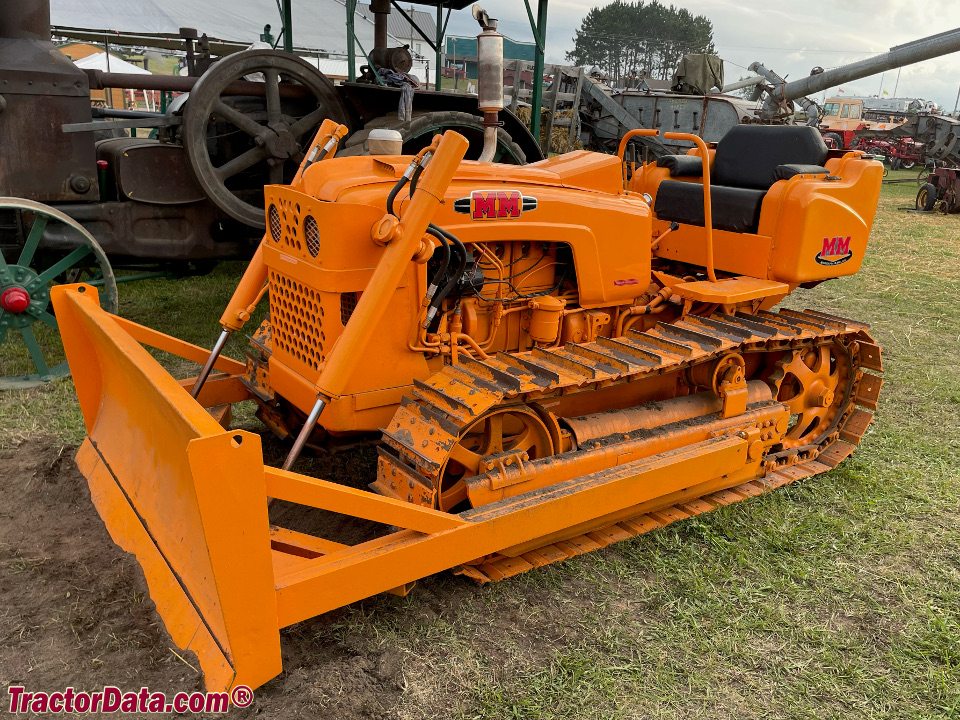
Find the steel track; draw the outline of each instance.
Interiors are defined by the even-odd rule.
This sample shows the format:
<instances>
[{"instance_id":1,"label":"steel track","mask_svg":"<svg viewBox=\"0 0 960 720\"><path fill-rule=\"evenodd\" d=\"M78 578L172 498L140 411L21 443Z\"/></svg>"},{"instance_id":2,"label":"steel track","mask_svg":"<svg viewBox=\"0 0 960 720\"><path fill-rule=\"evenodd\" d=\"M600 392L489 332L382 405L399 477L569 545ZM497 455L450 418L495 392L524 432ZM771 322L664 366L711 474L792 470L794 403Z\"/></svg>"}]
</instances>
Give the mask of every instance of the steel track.
<instances>
[{"instance_id":1,"label":"steel track","mask_svg":"<svg viewBox=\"0 0 960 720\"><path fill-rule=\"evenodd\" d=\"M757 478L689 497L664 497L664 502L632 518L610 523L514 556L499 555L479 559L455 570L480 582L500 580L543 565L576 556L698 514L751 497L831 469L852 453L872 420L882 381L875 373L882 372L881 350L863 323L811 310L801 312L783 309L776 313L694 316L642 332L631 331L616 340L601 338L592 343L570 344L561 349L498 354L483 362L464 357L458 365L448 365L425 382L416 381L412 397L406 397L384 432L376 485L412 502L424 502L438 492L443 465L464 430L496 406L535 402L568 393L589 391L669 373L734 352L744 353L793 351L827 342L836 343L846 355L847 370L842 394L838 391L831 424L809 444L766 454Z\"/></svg>"}]
</instances>

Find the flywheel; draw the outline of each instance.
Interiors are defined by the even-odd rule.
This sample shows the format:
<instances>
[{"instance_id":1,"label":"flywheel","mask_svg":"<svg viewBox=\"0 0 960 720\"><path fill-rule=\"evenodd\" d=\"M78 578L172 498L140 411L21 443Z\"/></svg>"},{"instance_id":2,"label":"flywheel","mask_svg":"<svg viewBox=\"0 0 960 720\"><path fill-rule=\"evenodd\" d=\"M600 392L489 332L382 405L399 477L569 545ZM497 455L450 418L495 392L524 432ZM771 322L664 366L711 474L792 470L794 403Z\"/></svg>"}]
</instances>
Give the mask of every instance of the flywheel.
<instances>
[{"instance_id":1,"label":"flywheel","mask_svg":"<svg viewBox=\"0 0 960 720\"><path fill-rule=\"evenodd\" d=\"M265 229L262 188L266 184L282 184L292 180L314 131L325 118L348 124L348 113L333 83L321 72L300 58L271 50L249 50L227 56L213 64L194 86L184 111L182 139L189 161L197 180L211 201L231 217L250 226ZM243 77L261 73L264 81L264 98L230 96L229 86Z\"/></svg>"}]
</instances>

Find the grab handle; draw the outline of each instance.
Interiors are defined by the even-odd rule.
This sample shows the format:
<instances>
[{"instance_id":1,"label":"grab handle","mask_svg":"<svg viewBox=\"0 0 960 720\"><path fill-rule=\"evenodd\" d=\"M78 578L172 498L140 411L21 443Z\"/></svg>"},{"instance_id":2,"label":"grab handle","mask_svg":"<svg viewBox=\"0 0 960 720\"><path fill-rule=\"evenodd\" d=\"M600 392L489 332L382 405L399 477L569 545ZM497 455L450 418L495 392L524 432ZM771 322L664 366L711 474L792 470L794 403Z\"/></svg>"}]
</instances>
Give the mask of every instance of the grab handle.
<instances>
[{"instance_id":1,"label":"grab handle","mask_svg":"<svg viewBox=\"0 0 960 720\"><path fill-rule=\"evenodd\" d=\"M705 142L699 136L687 133L668 132L663 134L663 139L683 140L693 142L700 150L702 162L703 199L704 207L704 224L706 235L706 269L708 277L711 282L717 282L714 267L714 254L710 184L709 163L709 153ZM635 136L660 136L660 131L655 129L641 129L629 130L621 140L617 155L623 160L628 142Z\"/></svg>"}]
</instances>

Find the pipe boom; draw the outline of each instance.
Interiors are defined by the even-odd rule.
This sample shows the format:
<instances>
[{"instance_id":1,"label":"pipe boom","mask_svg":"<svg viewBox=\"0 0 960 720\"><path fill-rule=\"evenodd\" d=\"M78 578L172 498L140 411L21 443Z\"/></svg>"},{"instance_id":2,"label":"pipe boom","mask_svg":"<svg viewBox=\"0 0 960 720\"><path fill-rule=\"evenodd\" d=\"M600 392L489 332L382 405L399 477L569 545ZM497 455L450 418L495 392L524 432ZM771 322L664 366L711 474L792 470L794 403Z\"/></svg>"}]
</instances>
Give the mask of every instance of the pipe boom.
<instances>
[{"instance_id":1,"label":"pipe boom","mask_svg":"<svg viewBox=\"0 0 960 720\"><path fill-rule=\"evenodd\" d=\"M752 63L747 69L765 76L773 83L773 88L763 108L763 115L776 114L781 103L800 99L835 86L908 65L960 51L960 27L948 31L891 48L887 53L829 70L794 81L785 82L758 62Z\"/></svg>"}]
</instances>

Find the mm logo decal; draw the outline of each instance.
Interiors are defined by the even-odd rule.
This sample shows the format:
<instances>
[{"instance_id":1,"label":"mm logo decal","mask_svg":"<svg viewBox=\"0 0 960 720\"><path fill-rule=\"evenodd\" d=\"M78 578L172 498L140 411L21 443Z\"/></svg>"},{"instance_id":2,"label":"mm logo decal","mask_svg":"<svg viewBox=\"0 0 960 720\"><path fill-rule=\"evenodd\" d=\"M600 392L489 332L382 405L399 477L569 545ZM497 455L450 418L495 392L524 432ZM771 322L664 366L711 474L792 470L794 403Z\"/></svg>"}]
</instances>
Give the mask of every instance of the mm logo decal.
<instances>
[{"instance_id":1,"label":"mm logo decal","mask_svg":"<svg viewBox=\"0 0 960 720\"><path fill-rule=\"evenodd\" d=\"M846 238L840 237L824 238L821 252L815 256L815 261L821 265L830 266L834 266L842 264L848 261L854 255L849 248L851 239L848 235Z\"/></svg>"},{"instance_id":2,"label":"mm logo decal","mask_svg":"<svg viewBox=\"0 0 960 720\"><path fill-rule=\"evenodd\" d=\"M454 203L454 210L460 213L469 214L473 220L498 220L516 218L520 217L522 213L537 209L537 199L533 197L523 196L519 190L476 190L471 192L470 197L457 199Z\"/></svg>"}]
</instances>

